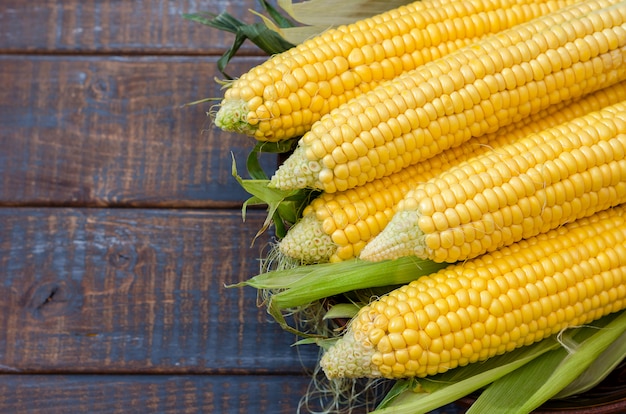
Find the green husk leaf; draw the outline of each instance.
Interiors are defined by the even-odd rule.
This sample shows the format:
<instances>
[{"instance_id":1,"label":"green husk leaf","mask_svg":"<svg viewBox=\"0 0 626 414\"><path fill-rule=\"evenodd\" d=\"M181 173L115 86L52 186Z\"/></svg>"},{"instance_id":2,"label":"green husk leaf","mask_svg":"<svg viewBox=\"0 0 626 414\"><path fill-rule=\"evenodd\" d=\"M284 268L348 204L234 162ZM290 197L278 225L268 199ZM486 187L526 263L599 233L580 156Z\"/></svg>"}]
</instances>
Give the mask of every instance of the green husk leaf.
<instances>
[{"instance_id":1,"label":"green husk leaf","mask_svg":"<svg viewBox=\"0 0 626 414\"><path fill-rule=\"evenodd\" d=\"M299 331L298 329L294 328L286 321L284 313L278 308L270 303L267 309L269 315L278 323L281 328L287 332L289 332L298 336L307 337L313 337L304 332Z\"/></svg>"},{"instance_id":2,"label":"green husk leaf","mask_svg":"<svg viewBox=\"0 0 626 414\"><path fill-rule=\"evenodd\" d=\"M265 0L259 0L264 9L279 28L285 28L294 27L295 25L294 23L281 13L271 4Z\"/></svg>"},{"instance_id":3,"label":"green husk leaf","mask_svg":"<svg viewBox=\"0 0 626 414\"><path fill-rule=\"evenodd\" d=\"M323 319L346 318L351 318L357 314L360 308L358 305L351 303L341 303L333 306L327 311L323 318Z\"/></svg>"},{"instance_id":4,"label":"green husk leaf","mask_svg":"<svg viewBox=\"0 0 626 414\"><path fill-rule=\"evenodd\" d=\"M269 180L268 174L266 174L261 165L259 159L259 154L264 153L282 154L290 152L297 142L297 138L292 138L294 139L276 142L266 142L258 141L248 155L246 162L246 165L249 176L253 179L262 180Z\"/></svg>"},{"instance_id":5,"label":"green husk leaf","mask_svg":"<svg viewBox=\"0 0 626 414\"><path fill-rule=\"evenodd\" d=\"M331 347L337 340L337 339L314 338L312 337L310 338L305 338L298 341L293 344L296 345L316 345L321 348L323 349L327 349Z\"/></svg>"},{"instance_id":6,"label":"green husk leaf","mask_svg":"<svg viewBox=\"0 0 626 414\"><path fill-rule=\"evenodd\" d=\"M314 301L355 290L370 288L405 284L416 279L420 276L433 273L447 266L447 264L418 259L414 257L405 257L394 260L379 262L368 262L357 259L336 263L325 263L263 273L242 283L260 289L280 289L272 297L272 303L282 309L305 305ZM282 285L276 283L275 278L283 282L289 281Z\"/></svg>"},{"instance_id":7,"label":"green husk leaf","mask_svg":"<svg viewBox=\"0 0 626 414\"><path fill-rule=\"evenodd\" d=\"M562 361L562 355L556 349L537 358L510 374L498 380L488 387L479 397L468 411L472 413L497 412L505 407L507 408L509 412L517 411L515 407L519 407L523 405L525 400L536 391L545 382L541 380L549 377L550 373L555 370ZM498 392L505 393L498 395ZM514 386L519 388L512 388Z\"/></svg>"},{"instance_id":8,"label":"green husk leaf","mask_svg":"<svg viewBox=\"0 0 626 414\"><path fill-rule=\"evenodd\" d=\"M234 79L225 70L226 66L235 55L246 39L251 41L268 55L280 53L296 45L286 40L277 32L272 30L262 23L247 24L243 22L226 12L218 14L206 12L201 13L183 14L183 17L189 20L197 22L219 30L226 31L235 34L235 39L230 47L220 58L217 63L218 70L228 79Z\"/></svg>"},{"instance_id":9,"label":"green husk leaf","mask_svg":"<svg viewBox=\"0 0 626 414\"><path fill-rule=\"evenodd\" d=\"M522 409L539 405L544 401L555 396L558 391L562 389L587 370L608 347L615 342L626 333L626 312L623 311L618 313L606 316L600 320L593 323L592 326L598 326L602 329L595 329L595 333L572 353L569 353L563 362L551 376L549 382L536 393L532 398L527 400L525 405ZM606 325L603 324L608 321Z\"/></svg>"},{"instance_id":10,"label":"green husk leaf","mask_svg":"<svg viewBox=\"0 0 626 414\"><path fill-rule=\"evenodd\" d=\"M626 356L626 333L624 333L616 340L595 360L593 364L574 380L553 397L553 399L562 399L588 391L599 384L603 380L623 361Z\"/></svg>"},{"instance_id":11,"label":"green husk leaf","mask_svg":"<svg viewBox=\"0 0 626 414\"><path fill-rule=\"evenodd\" d=\"M236 33L239 27L245 24L231 15L225 12L218 14L207 12L200 13L183 14L183 18L200 23L207 26L223 31L232 33Z\"/></svg>"},{"instance_id":12,"label":"green husk leaf","mask_svg":"<svg viewBox=\"0 0 626 414\"><path fill-rule=\"evenodd\" d=\"M562 347L545 356L541 361L537 361L494 383L475 402L468 413L496 412L507 406L507 412L513 414L524 414L529 413L540 406L554 396L585 371L605 349L626 331L626 311L618 314L610 315L597 321L589 328L584 327L573 330L570 334L571 339L579 343L571 350Z\"/></svg>"},{"instance_id":13,"label":"green husk leaf","mask_svg":"<svg viewBox=\"0 0 626 414\"><path fill-rule=\"evenodd\" d=\"M299 280L306 277L308 273L308 266L299 266L286 270L277 270L265 273L262 273L247 280L234 285L232 287L237 287L250 286L260 290L278 290L289 289L292 285L296 285Z\"/></svg>"},{"instance_id":14,"label":"green husk leaf","mask_svg":"<svg viewBox=\"0 0 626 414\"><path fill-rule=\"evenodd\" d=\"M287 41L263 24L261 23L254 23L252 24L248 24L241 26L237 32L237 35L242 37L251 41L268 55L274 55L285 51L295 46L295 45Z\"/></svg>"},{"instance_id":15,"label":"green husk leaf","mask_svg":"<svg viewBox=\"0 0 626 414\"><path fill-rule=\"evenodd\" d=\"M293 40L289 38L285 34L287 30L294 29L290 27L282 28L276 24L272 19L254 11L250 11L254 14L258 16L262 20L264 25L269 29L277 33L280 37L293 44L298 44L298 42L293 42Z\"/></svg>"},{"instance_id":16,"label":"green husk leaf","mask_svg":"<svg viewBox=\"0 0 626 414\"><path fill-rule=\"evenodd\" d=\"M262 3L267 13L270 15L271 19L263 15L256 13L263 21L267 27L275 32L281 37L287 41L295 45L299 44L312 37L318 35L321 31L319 27L307 26L297 26L279 12L267 2L263 0Z\"/></svg>"},{"instance_id":17,"label":"green husk leaf","mask_svg":"<svg viewBox=\"0 0 626 414\"><path fill-rule=\"evenodd\" d=\"M319 301L314 304L310 304L305 307L295 308L286 311L273 303L272 299L270 296L267 305L267 312L279 325L282 329L304 339L297 342L297 345L314 343L325 348L325 349L337 339L335 333L321 317L325 311L326 307L325 301ZM289 323L286 319L289 318Z\"/></svg>"},{"instance_id":18,"label":"green husk leaf","mask_svg":"<svg viewBox=\"0 0 626 414\"><path fill-rule=\"evenodd\" d=\"M518 369L543 354L560 346L554 338L548 338L540 342L497 356L480 363L476 363L451 370L445 373L419 379L412 379L409 384L399 385L400 389L395 394L384 400L374 412L378 414L415 414L426 413L462 398L486 386L501 377Z\"/></svg>"},{"instance_id":19,"label":"green husk leaf","mask_svg":"<svg viewBox=\"0 0 626 414\"><path fill-rule=\"evenodd\" d=\"M403 379L395 381L392 387L386 394L379 404L377 409L381 410L391 405L395 399L399 398L405 393L409 393L418 392L419 385L415 379Z\"/></svg>"},{"instance_id":20,"label":"green husk leaf","mask_svg":"<svg viewBox=\"0 0 626 414\"><path fill-rule=\"evenodd\" d=\"M295 3L291 0L278 0L278 5L292 18L299 23L310 26L317 26L326 29L330 27L350 23L379 14L397 7L410 3L410 0L344 0L340 2L333 0L311 0Z\"/></svg>"},{"instance_id":21,"label":"green husk leaf","mask_svg":"<svg viewBox=\"0 0 626 414\"><path fill-rule=\"evenodd\" d=\"M289 43L296 45L300 44L307 40L320 34L324 31L328 29L328 27L312 26L306 26L288 27L282 28L274 23L272 20L265 16L255 13L262 19L267 28L275 32Z\"/></svg>"},{"instance_id":22,"label":"green husk leaf","mask_svg":"<svg viewBox=\"0 0 626 414\"><path fill-rule=\"evenodd\" d=\"M289 16L303 26L284 28L274 28L281 37L294 44L299 44L331 28L350 23L379 14L397 7L410 3L410 0L346 0L339 2L332 0L312 0L295 3L291 0L278 0L278 5L287 12Z\"/></svg>"},{"instance_id":23,"label":"green husk leaf","mask_svg":"<svg viewBox=\"0 0 626 414\"><path fill-rule=\"evenodd\" d=\"M276 237L280 239L285 236L289 226L295 223L301 216L302 211L320 192L316 190L306 189L284 191L269 187L269 178L260 163L259 156L262 153L284 154L289 152L297 142L297 137L293 139L274 143L268 142L257 142L253 149L249 152L246 162L246 168L251 179L243 179L237 173L236 166L233 159L233 174L239 183L252 197L245 201L243 213L245 219L245 209L251 205L268 205L268 216L255 238L267 230L270 225L274 223Z\"/></svg>"},{"instance_id":24,"label":"green husk leaf","mask_svg":"<svg viewBox=\"0 0 626 414\"><path fill-rule=\"evenodd\" d=\"M242 216L245 222L247 208L252 205L267 205L268 209L268 214L261 228L256 234L255 239L269 228L272 223L275 224L277 237L283 237L286 232L286 224L295 222L299 214L298 209L306 202L307 194L299 190L282 191L268 187L269 180L247 179L240 177L238 173L234 156L232 156L232 175L244 190L252 196L242 204Z\"/></svg>"}]
</instances>

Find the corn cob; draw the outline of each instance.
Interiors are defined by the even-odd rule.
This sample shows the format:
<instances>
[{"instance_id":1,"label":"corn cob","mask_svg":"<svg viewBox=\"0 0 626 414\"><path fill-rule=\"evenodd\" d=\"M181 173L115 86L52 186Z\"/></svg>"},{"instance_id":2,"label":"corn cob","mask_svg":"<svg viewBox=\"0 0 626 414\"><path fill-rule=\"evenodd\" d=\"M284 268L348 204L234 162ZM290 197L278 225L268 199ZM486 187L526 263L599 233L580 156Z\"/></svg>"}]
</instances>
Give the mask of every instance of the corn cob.
<instances>
[{"instance_id":1,"label":"corn cob","mask_svg":"<svg viewBox=\"0 0 626 414\"><path fill-rule=\"evenodd\" d=\"M573 0L422 0L355 23L330 30L283 53L275 56L243 75L228 88L215 118L216 125L221 128L250 135L261 141L277 141L302 135L324 114L382 82L476 41L485 34L494 33L573 3Z\"/></svg>"},{"instance_id":2,"label":"corn cob","mask_svg":"<svg viewBox=\"0 0 626 414\"><path fill-rule=\"evenodd\" d=\"M323 117L300 140L294 152L271 178L270 186L283 189L310 187L329 192L342 191L391 174L477 136L496 131L500 127L513 123L558 102L584 95L626 79L626 3L609 0L591 0L580 3L501 32L402 75L354 99Z\"/></svg>"},{"instance_id":3,"label":"corn cob","mask_svg":"<svg viewBox=\"0 0 626 414\"><path fill-rule=\"evenodd\" d=\"M461 163L413 189L398 203L396 213L385 229L365 246L360 255L362 259L374 261L412 255L440 262L453 262L470 258L557 227L577 218L584 217L626 201L626 101L619 103L522 139Z\"/></svg>"},{"instance_id":4,"label":"corn cob","mask_svg":"<svg viewBox=\"0 0 626 414\"><path fill-rule=\"evenodd\" d=\"M626 99L626 82L622 82L609 88L604 89L574 101L554 105L536 114L501 129L496 132L472 139L460 146L451 148L438 155L404 169L387 177L380 178L356 188L334 193L323 193L304 209L302 219L292 227L278 245L281 253L305 263L337 262L357 257L367 243L382 231L392 217L398 202L414 187L430 179L445 170L475 156L488 152L495 151L501 146L511 143L525 136L562 123L614 104Z\"/></svg>"},{"instance_id":5,"label":"corn cob","mask_svg":"<svg viewBox=\"0 0 626 414\"><path fill-rule=\"evenodd\" d=\"M351 321L343 337L322 356L321 365L328 377L386 377L390 378L423 377L486 359L541 340L568 327L584 324L626 307L626 208L620 206L569 224L563 227L458 265L451 265L434 274L420 278L363 307Z\"/></svg>"}]
</instances>

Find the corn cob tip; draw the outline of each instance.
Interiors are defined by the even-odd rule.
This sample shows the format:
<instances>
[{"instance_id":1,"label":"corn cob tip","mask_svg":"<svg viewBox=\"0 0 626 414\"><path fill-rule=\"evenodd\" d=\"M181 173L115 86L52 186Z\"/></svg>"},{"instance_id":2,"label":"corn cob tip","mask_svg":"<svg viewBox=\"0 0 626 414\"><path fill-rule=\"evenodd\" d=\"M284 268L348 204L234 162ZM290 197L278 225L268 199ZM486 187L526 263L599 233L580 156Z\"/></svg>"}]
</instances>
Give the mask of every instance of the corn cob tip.
<instances>
[{"instance_id":1,"label":"corn cob tip","mask_svg":"<svg viewBox=\"0 0 626 414\"><path fill-rule=\"evenodd\" d=\"M247 119L249 111L248 103L245 100L239 99L234 100L230 99L223 99L213 121L220 128L225 131L240 133L248 135L254 135L257 128L249 123Z\"/></svg>"},{"instance_id":2,"label":"corn cob tip","mask_svg":"<svg viewBox=\"0 0 626 414\"><path fill-rule=\"evenodd\" d=\"M368 341L358 341L352 332L348 330L345 335L326 351L320 360L320 366L328 379L349 378L376 378L381 377L381 374L372 360L375 353L375 347Z\"/></svg>"},{"instance_id":3,"label":"corn cob tip","mask_svg":"<svg viewBox=\"0 0 626 414\"><path fill-rule=\"evenodd\" d=\"M337 249L337 245L332 240L330 236L323 231L323 223L316 218L315 214L306 214L288 231L286 235L280 242L278 246L281 253L291 258L300 260L303 263L323 263L328 262Z\"/></svg>"},{"instance_id":4,"label":"corn cob tip","mask_svg":"<svg viewBox=\"0 0 626 414\"><path fill-rule=\"evenodd\" d=\"M282 190L291 190L307 188L324 189L318 180L318 176L322 168L321 162L308 159L306 155L306 148L299 144L294 151L277 170L271 178L269 185L270 187Z\"/></svg>"},{"instance_id":5,"label":"corn cob tip","mask_svg":"<svg viewBox=\"0 0 626 414\"><path fill-rule=\"evenodd\" d=\"M388 259L394 259L405 256L416 256L422 258L426 258L426 251L425 236L418 224L420 215L418 211L412 210L397 211L392 218L383 231L374 238L364 247L359 256L360 259L368 261L380 261Z\"/></svg>"}]
</instances>

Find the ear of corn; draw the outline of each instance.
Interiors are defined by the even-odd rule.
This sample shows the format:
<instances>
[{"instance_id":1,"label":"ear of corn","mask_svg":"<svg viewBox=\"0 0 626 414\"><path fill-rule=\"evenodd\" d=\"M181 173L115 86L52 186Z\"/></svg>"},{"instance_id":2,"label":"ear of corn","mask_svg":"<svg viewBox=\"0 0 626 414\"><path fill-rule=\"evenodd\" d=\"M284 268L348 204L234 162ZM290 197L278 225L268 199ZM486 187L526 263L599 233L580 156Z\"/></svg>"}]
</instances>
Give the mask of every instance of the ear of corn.
<instances>
[{"instance_id":1,"label":"ear of corn","mask_svg":"<svg viewBox=\"0 0 626 414\"><path fill-rule=\"evenodd\" d=\"M243 75L227 89L214 121L219 128L251 135L262 141L277 141L302 135L323 115L347 101L404 72L472 43L485 34L494 33L573 3L575 0L495 0L486 2L475 0L421 0L376 16L330 30L283 53L275 56Z\"/></svg>"},{"instance_id":2,"label":"ear of corn","mask_svg":"<svg viewBox=\"0 0 626 414\"><path fill-rule=\"evenodd\" d=\"M619 206L576 221L558 229L530 238L464 263L450 266L429 276L422 277L362 308L350 323L344 336L322 356L321 365L328 377L382 377L393 378L422 377L483 360L538 341L571 326L584 324L625 307L626 289L626 208Z\"/></svg>"},{"instance_id":3,"label":"ear of corn","mask_svg":"<svg viewBox=\"0 0 626 414\"><path fill-rule=\"evenodd\" d=\"M431 180L412 189L398 205L396 213L386 228L363 249L360 258L373 261L411 255L442 262L453 262L467 259L557 227L575 219L586 216L626 201L626 102L622 102L524 138L450 168Z\"/></svg>"},{"instance_id":4,"label":"ear of corn","mask_svg":"<svg viewBox=\"0 0 626 414\"><path fill-rule=\"evenodd\" d=\"M294 152L276 172L269 185L283 189L311 187L328 192L342 191L391 174L475 137L489 133L564 100L576 98L626 79L626 4L608 0L590 0L571 6L492 36L420 67L383 84L331 112L314 125L309 133L303 136Z\"/></svg>"},{"instance_id":5,"label":"ear of corn","mask_svg":"<svg viewBox=\"0 0 626 414\"><path fill-rule=\"evenodd\" d=\"M394 214L397 205L407 194L409 190L471 157L490 152L498 152L499 147L512 143L529 134L538 132L617 103L626 99L626 82L622 82L609 88L604 89L577 100L553 105L538 113L501 129L496 132L472 139L460 146L451 148L438 155L404 169L387 177L380 178L353 189L334 193L323 193L304 209L302 219L291 228L279 244L280 251L286 255L306 263L337 262L358 256L366 244L382 231Z\"/></svg>"}]
</instances>

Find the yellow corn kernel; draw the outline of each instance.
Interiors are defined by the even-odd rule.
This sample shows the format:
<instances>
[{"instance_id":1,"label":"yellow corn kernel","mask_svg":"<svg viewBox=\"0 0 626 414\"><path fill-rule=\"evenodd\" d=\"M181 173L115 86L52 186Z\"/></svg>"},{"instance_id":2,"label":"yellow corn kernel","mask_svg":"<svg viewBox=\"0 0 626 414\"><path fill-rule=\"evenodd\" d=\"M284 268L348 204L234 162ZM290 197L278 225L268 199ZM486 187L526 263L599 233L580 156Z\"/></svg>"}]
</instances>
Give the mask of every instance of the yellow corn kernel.
<instances>
[{"instance_id":1,"label":"yellow corn kernel","mask_svg":"<svg viewBox=\"0 0 626 414\"><path fill-rule=\"evenodd\" d=\"M368 131L366 126L345 132L337 146L346 141L368 147L368 155L359 157L358 161L364 161L358 176L352 176L355 185L363 185L367 180L389 175L475 137L483 135L525 118L563 100L574 99L626 79L626 18L621 7L607 7L619 0L593 0L578 3L491 36L397 77L339 107L320 120L321 124L333 128L333 119L349 118L359 111L367 116L372 126ZM339 178L334 174L346 172L339 166L343 160L332 158L333 148L327 148L329 157L307 158L312 153L306 149L327 136L329 130L314 127L299 140L294 152L272 177L270 186L283 189L310 187L330 192L343 188L351 181L343 175ZM548 66L547 52L557 50L548 48L548 42L560 41L558 37L551 39L549 29L558 25L579 38L558 45L558 50L566 49L572 62L565 61L553 68ZM520 63L530 66L527 76L511 84L503 77L504 69L511 69L523 55L519 51L529 49L528 59ZM473 107L457 112L466 106L445 104L454 92L463 93L473 101ZM421 126L406 133L392 126L402 113ZM302 175L301 165L310 162L319 163L319 173ZM595 37L603 38L616 48L603 53ZM461 82L469 71L475 80L471 83ZM592 20L605 22L587 30ZM397 99L409 93L413 99Z\"/></svg>"},{"instance_id":2,"label":"yellow corn kernel","mask_svg":"<svg viewBox=\"0 0 626 414\"><path fill-rule=\"evenodd\" d=\"M398 204L393 218L382 232L368 243L359 256L363 259L375 261L413 255L439 262L452 262L468 259L558 227L574 219L587 216L626 201L626 158L620 156L626 151L626 100L523 138L458 164L410 190ZM481 191L468 193L462 191L468 181ZM468 227L474 232L470 241L464 238ZM553 176L551 171L560 170L558 177ZM460 206L458 214L448 213ZM620 148L614 153L607 148ZM596 157L595 153L602 153L603 157Z\"/></svg>"},{"instance_id":3,"label":"yellow corn kernel","mask_svg":"<svg viewBox=\"0 0 626 414\"><path fill-rule=\"evenodd\" d=\"M562 227L459 264L451 265L436 273L420 277L413 282L395 290L362 308L349 324L346 333L322 357L320 364L328 378L375 377L400 378L423 377L486 359L541 340L569 327L588 323L603 316L626 308L626 220L626 206L618 206L572 222ZM458 309L442 314L425 311L432 306L434 296L460 305ZM393 318L383 317L392 310ZM470 297L475 297L476 306L471 304ZM520 263L524 263L524 271L520 271Z\"/></svg>"},{"instance_id":4,"label":"yellow corn kernel","mask_svg":"<svg viewBox=\"0 0 626 414\"><path fill-rule=\"evenodd\" d=\"M423 162L406 168L388 177L377 179L362 186L336 193L323 193L311 202L303 211L303 217L314 216L295 224L279 244L279 248L282 253L305 263L335 262L358 257L364 245L380 233L392 217L396 207L410 189L471 157L488 152L496 151L499 147L518 140L529 134L538 132L611 105L626 100L626 81L604 89L579 99L551 106L545 110L505 127L494 133L475 138L457 147L452 148ZM454 210L461 222L477 221L482 215L471 198L479 191L467 181L449 186L457 198L465 196L467 201L456 206ZM358 228L367 227L370 237L361 237L358 243L352 245L343 231L350 224ZM500 212L502 226L509 226L521 220L521 211L505 207ZM505 183L502 187L502 196L506 198L509 205L515 206L519 198L513 187ZM315 248L310 250L302 244L312 245L312 235L317 238L322 233L328 236L323 243L324 249ZM476 237L476 228L466 226L462 230L464 239L470 244ZM555 168L548 166L543 171L544 176L549 175L550 182L558 182L560 175ZM603 150L624 157L623 149L615 145ZM548 188L546 191L547 201L551 204L558 204ZM358 203L368 205L367 209L355 211L350 207ZM429 247L438 248L437 240L428 239ZM425 214L424 202L431 201L428 197L420 202L420 207ZM406 209L413 201L406 198L403 202ZM424 215L423 222L429 217ZM410 208L417 208L416 204Z\"/></svg>"},{"instance_id":5,"label":"yellow corn kernel","mask_svg":"<svg viewBox=\"0 0 626 414\"><path fill-rule=\"evenodd\" d=\"M226 91L221 105L215 116L215 124L222 129L250 135L262 141L276 141L294 137L294 131L307 131L315 121L325 114L358 95L371 90L384 81L392 79L402 73L452 52L475 41L482 36L500 31L571 4L576 0L497 0L478 5L471 0L420 0L358 22L329 30L267 60L235 80ZM294 125L289 134L281 125L275 128L262 127L269 121L256 111L266 114L275 112L266 108L282 98L289 102L302 99L295 107L312 110L312 117ZM319 84L323 96L307 91L307 97L302 97L302 89L306 83ZM296 110L280 105L285 111L274 115L279 118ZM260 96L263 100L253 108L251 102Z\"/></svg>"}]
</instances>

